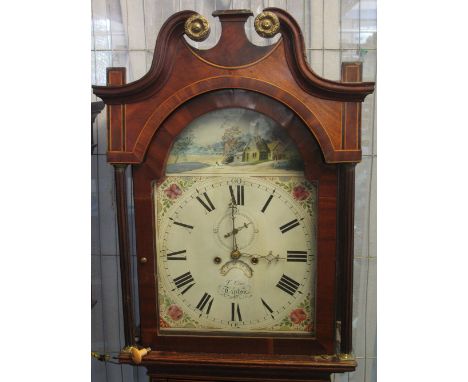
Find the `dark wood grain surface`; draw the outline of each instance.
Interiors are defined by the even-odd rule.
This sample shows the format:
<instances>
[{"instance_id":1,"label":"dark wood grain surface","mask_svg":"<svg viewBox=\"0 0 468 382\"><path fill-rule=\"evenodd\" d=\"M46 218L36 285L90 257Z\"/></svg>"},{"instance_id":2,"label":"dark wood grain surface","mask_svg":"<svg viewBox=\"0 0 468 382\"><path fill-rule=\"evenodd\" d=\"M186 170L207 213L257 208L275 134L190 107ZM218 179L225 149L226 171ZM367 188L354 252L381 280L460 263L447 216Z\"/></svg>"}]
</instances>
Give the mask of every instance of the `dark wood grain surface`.
<instances>
[{"instance_id":1,"label":"dark wood grain surface","mask_svg":"<svg viewBox=\"0 0 468 382\"><path fill-rule=\"evenodd\" d=\"M153 380L171 380L192 381L234 381L238 382L257 381L273 381L277 382L294 381L311 382L318 381L322 382L329 381L331 373L353 371L356 366L356 361L342 361L336 357L284 356L238 354L236 355L194 353L150 352L145 359L145 365L148 369L149 374L159 379ZM128 356L122 355L119 360L124 363L131 363Z\"/></svg>"},{"instance_id":2,"label":"dark wood grain surface","mask_svg":"<svg viewBox=\"0 0 468 382\"><path fill-rule=\"evenodd\" d=\"M116 192L117 214L119 249L120 270L123 308L124 330L124 334L125 346L130 346L135 344L135 326L133 310L132 285L131 276L131 260L130 255L129 232L127 209L127 201L126 178L125 173L126 165L114 165L115 188Z\"/></svg>"},{"instance_id":3,"label":"dark wood grain surface","mask_svg":"<svg viewBox=\"0 0 468 382\"><path fill-rule=\"evenodd\" d=\"M343 82L336 82L321 78L310 69L304 57L304 43L299 26L288 13L280 9L269 8L279 17L281 37L276 44L266 47L255 46L245 37L244 24L249 14L245 12L215 12L222 25L222 33L218 45L204 52L191 47L184 39L184 22L195 12L183 11L172 15L163 26L157 40L152 65L147 74L133 83L125 84L125 71L121 68L108 68L108 86L94 86L94 93L108 105L108 161L113 164L133 164L134 199L142 346L152 346L153 351L143 361L153 381L203 380L210 381L329 381L330 373L352 371L356 366L355 361L342 361L335 357L318 358L323 354L346 353L352 350L351 337L354 192L354 164L361 160L361 101L374 90L374 83L361 83L361 64L344 65L342 74ZM318 193L316 328L316 336L257 336L198 334L188 333L176 335L163 334L159 329L158 298L156 279L155 223L152 196L153 183L164 180L166 162L175 138L194 119L208 112L229 107L239 107L263 113L278 123L297 145L304 162L306 178L317 185ZM128 231L123 197L125 193L123 173L120 169L116 173L121 264L122 288L130 274L126 258ZM336 349L335 327L337 318L342 321L341 349ZM123 353L120 362L132 362ZM130 329L125 328L126 338L132 336ZM134 321L127 313L126 323Z\"/></svg>"}]
</instances>

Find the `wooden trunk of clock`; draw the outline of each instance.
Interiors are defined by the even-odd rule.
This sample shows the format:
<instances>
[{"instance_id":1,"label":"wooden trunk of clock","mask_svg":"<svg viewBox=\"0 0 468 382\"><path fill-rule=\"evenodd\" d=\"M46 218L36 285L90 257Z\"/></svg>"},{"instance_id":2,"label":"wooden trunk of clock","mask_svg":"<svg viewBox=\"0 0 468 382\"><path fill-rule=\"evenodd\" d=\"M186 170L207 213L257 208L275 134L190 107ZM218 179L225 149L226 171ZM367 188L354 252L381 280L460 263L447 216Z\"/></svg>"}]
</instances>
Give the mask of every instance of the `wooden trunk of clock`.
<instances>
[{"instance_id":1,"label":"wooden trunk of clock","mask_svg":"<svg viewBox=\"0 0 468 382\"><path fill-rule=\"evenodd\" d=\"M269 8L258 17L257 30L262 35L275 32L278 25L281 37L275 45L261 47L253 45L245 36L244 23L252 15L250 11L218 11L213 14L221 20L222 34L216 46L205 51L195 49L185 41L184 33L193 39L202 38L207 23L192 11L179 12L168 19L158 37L152 66L147 74L136 82L125 84L125 71L121 68L108 68L108 87L94 86L94 92L107 104L108 122L108 161L116 167L116 181L124 322L126 345L144 346L153 349L142 361L153 381L328 381L331 373L353 371L357 365L350 354L352 350L351 336L354 192L354 165L361 160L360 135L361 102L374 89L374 83L361 83L361 64L343 64L342 82L333 82L319 77L311 71L304 59L304 43L296 22L284 10ZM157 206L160 194L167 199L168 209L190 190L176 183L164 190L169 174L168 161L178 139L201 118L219 110L245 110L262 116L288 137L300 155L303 182L313 186L316 223L312 232L316 245L307 256L313 257L313 317L303 333L245 330L237 324L234 329L188 326L173 331L161 311L161 267L165 264L160 258L168 255L159 231L162 223ZM124 173L126 165L132 165L138 271L140 325L136 344L130 285L130 263ZM251 272L261 268L239 250L234 239L229 263L243 265ZM172 317L174 326L183 313L178 306ZM186 261L183 250L173 254L173 259ZM120 362L132 363L128 353L122 352ZM292 204L299 205L303 198L292 193ZM192 231L195 224L178 222L179 226ZM197 307L201 313L207 302L202 298ZM287 286L287 293L293 295L298 287L292 288ZM266 255L258 255L261 261L271 261ZM234 226L227 236L237 236ZM187 234L181 233L180 240L183 245ZM232 211L233 221L235 204L233 195ZM298 262L302 255L291 256ZM217 179L215 169L210 179ZM280 185L282 173L278 170Z\"/></svg>"}]
</instances>

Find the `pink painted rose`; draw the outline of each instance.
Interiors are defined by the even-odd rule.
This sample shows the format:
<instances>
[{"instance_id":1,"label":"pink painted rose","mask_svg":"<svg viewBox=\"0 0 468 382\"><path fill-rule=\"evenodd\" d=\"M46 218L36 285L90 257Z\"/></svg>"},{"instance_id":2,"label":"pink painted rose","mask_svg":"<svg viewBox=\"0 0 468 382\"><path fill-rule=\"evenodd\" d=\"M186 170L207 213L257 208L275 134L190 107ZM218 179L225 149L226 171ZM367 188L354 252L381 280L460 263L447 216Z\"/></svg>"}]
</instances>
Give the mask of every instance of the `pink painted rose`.
<instances>
[{"instance_id":1,"label":"pink painted rose","mask_svg":"<svg viewBox=\"0 0 468 382\"><path fill-rule=\"evenodd\" d=\"M307 199L309 196L309 192L304 186L300 185L294 187L292 193L294 198L301 201Z\"/></svg>"},{"instance_id":2,"label":"pink painted rose","mask_svg":"<svg viewBox=\"0 0 468 382\"><path fill-rule=\"evenodd\" d=\"M289 316L291 320L294 324L298 324L305 320L308 317L302 308L297 308L291 312Z\"/></svg>"},{"instance_id":3,"label":"pink painted rose","mask_svg":"<svg viewBox=\"0 0 468 382\"><path fill-rule=\"evenodd\" d=\"M173 304L168 307L167 312L168 316L171 317L172 320L177 321L182 317L183 313L183 312L177 305Z\"/></svg>"},{"instance_id":4,"label":"pink painted rose","mask_svg":"<svg viewBox=\"0 0 468 382\"><path fill-rule=\"evenodd\" d=\"M176 185L178 184L171 184L168 188L164 190L165 194L171 199L175 199L182 194L182 190Z\"/></svg>"}]
</instances>

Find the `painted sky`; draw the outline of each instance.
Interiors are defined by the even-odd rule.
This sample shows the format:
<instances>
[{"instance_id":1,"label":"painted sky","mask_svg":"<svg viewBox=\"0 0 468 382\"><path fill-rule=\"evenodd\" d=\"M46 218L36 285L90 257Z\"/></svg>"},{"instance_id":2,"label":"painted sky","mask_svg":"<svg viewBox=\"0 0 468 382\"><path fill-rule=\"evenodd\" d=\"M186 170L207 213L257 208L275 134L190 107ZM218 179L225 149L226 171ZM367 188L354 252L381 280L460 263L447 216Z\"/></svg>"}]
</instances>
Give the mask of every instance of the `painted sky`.
<instances>
[{"instance_id":1,"label":"painted sky","mask_svg":"<svg viewBox=\"0 0 468 382\"><path fill-rule=\"evenodd\" d=\"M274 121L260 113L245 109L236 108L217 110L206 114L198 118L194 121L181 133L181 137L186 134L193 134L193 145L201 146L205 146L220 142L226 129L233 126L237 126L243 130L244 134L260 135L264 138L268 139L273 129L282 129Z\"/></svg>"}]
</instances>

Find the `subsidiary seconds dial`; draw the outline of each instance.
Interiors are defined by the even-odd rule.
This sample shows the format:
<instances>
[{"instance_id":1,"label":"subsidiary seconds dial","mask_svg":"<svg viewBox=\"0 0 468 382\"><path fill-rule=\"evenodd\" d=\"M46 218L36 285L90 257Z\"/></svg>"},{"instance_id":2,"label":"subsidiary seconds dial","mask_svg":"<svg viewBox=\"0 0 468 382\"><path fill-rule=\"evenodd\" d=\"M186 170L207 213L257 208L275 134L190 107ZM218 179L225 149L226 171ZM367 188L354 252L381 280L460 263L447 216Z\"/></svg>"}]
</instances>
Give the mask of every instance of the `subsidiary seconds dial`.
<instances>
[{"instance_id":1,"label":"subsidiary seconds dial","mask_svg":"<svg viewBox=\"0 0 468 382\"><path fill-rule=\"evenodd\" d=\"M298 198L278 179L255 177L232 178L228 177L211 177L196 181L185 189L176 182L170 187L179 190L170 207L160 217L157 234L158 276L161 286L160 299L166 303L160 303L160 307L171 322L171 327L175 328L189 325L190 329L271 332L280 331L291 312L300 311L311 320L314 316L313 305L315 265L316 256L315 227L314 199L309 204L309 208L304 208L305 198ZM164 198L164 190L160 189L160 197ZM299 332L304 329L296 327Z\"/></svg>"}]
</instances>

